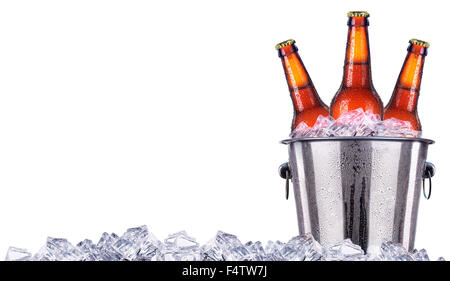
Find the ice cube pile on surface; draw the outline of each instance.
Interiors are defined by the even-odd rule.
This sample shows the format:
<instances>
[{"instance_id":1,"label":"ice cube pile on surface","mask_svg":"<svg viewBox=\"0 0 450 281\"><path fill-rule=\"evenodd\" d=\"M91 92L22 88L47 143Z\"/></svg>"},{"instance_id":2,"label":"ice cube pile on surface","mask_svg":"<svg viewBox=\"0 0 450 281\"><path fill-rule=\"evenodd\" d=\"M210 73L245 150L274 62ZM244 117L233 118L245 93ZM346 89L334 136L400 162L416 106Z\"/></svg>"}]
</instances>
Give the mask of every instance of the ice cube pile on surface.
<instances>
[{"instance_id":1,"label":"ice cube pile on surface","mask_svg":"<svg viewBox=\"0 0 450 281\"><path fill-rule=\"evenodd\" d=\"M341 115L338 119L334 120L331 116L325 117L320 115L313 127L309 127L306 123L302 122L293 130L290 136L293 138L320 137L349 136L374 136L397 137L420 137L422 132L413 130L409 122L393 118L385 120L380 120L380 116L378 114L374 114L369 110L364 112L360 107L359 109L353 110Z\"/></svg>"},{"instance_id":2,"label":"ice cube pile on surface","mask_svg":"<svg viewBox=\"0 0 450 281\"><path fill-rule=\"evenodd\" d=\"M383 243L379 249L380 255L365 255L363 250L348 239L329 247L323 247L309 234L294 237L287 242L269 241L264 245L260 241L254 242L250 241L244 244L234 235L220 231L218 231L215 237L205 244L201 245L184 231L178 232L170 235L163 241L158 240L154 235L149 232L146 225L128 229L121 237L115 234L103 233L97 244L86 238L75 246L65 239L48 237L46 243L34 256L25 249L10 247L6 256L6 261L131 261L280 261L426 261L430 260L425 250L408 252L401 245L390 242ZM444 261L440 257L438 261Z\"/></svg>"}]
</instances>

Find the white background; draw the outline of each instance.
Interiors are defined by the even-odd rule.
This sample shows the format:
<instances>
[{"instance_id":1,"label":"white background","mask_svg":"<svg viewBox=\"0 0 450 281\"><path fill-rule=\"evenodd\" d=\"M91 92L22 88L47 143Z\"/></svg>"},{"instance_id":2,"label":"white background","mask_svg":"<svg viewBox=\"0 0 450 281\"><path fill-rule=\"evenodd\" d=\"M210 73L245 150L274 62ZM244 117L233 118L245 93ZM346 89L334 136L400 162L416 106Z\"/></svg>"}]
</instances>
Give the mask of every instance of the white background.
<instances>
[{"instance_id":1,"label":"white background","mask_svg":"<svg viewBox=\"0 0 450 281\"><path fill-rule=\"evenodd\" d=\"M87 237L96 242L104 231L122 234L127 228L146 224L159 239L183 229L203 244L221 230L236 234L243 240L287 240L298 233L294 200L284 201L284 181L276 175L278 166L287 160L287 148L278 142L288 136L292 115L292 107L281 64L274 47L276 43L289 38L296 39L300 54L319 93L325 102L330 102L341 81L347 31L347 10L366 10L370 12L370 42L374 85L385 104L389 99L405 56L409 39L414 37L431 42L424 72L419 108L425 137L437 140L429 149L428 159L438 166L431 201L421 200L416 243L416 248L426 248L433 259L443 256L450 260L450 228L448 224L450 190L447 182L450 160L449 134L443 128L449 108L449 45L447 10L442 2L404 1L375 2L355 1L188 1L107 1L0 1L0 260L12 244L36 252L48 236L68 238L73 244Z\"/></svg>"}]
</instances>

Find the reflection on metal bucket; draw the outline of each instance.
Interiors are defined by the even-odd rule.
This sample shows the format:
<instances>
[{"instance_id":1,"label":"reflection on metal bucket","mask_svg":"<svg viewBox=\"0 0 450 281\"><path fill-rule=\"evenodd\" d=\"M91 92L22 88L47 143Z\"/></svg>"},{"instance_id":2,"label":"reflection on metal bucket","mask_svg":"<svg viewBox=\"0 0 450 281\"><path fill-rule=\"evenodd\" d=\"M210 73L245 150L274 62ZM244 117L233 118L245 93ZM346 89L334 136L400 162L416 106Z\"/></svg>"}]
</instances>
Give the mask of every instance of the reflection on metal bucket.
<instances>
[{"instance_id":1,"label":"reflection on metal bucket","mask_svg":"<svg viewBox=\"0 0 450 281\"><path fill-rule=\"evenodd\" d=\"M289 164L280 167L280 174L287 179L291 178L293 185L300 233L311 233L323 245L328 246L348 238L369 252L386 240L401 243L407 250L412 250L414 246L418 207L423 177L431 177L434 173L434 166L426 163L427 147L434 141L423 139L375 137L332 137L328 138L291 139L281 142L289 146Z\"/></svg>"}]
</instances>

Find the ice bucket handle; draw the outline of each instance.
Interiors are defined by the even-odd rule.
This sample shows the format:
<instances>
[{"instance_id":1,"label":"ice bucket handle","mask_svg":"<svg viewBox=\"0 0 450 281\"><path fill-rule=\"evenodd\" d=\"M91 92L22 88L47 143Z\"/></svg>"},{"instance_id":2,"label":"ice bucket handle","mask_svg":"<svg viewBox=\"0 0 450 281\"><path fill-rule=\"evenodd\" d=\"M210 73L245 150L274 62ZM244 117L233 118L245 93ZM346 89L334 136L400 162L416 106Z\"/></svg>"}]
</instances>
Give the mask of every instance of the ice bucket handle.
<instances>
[{"instance_id":1,"label":"ice bucket handle","mask_svg":"<svg viewBox=\"0 0 450 281\"><path fill-rule=\"evenodd\" d=\"M288 162L285 162L279 166L279 174L282 178L286 179L286 186L285 184L286 192L285 190L286 196L286 201L289 197L289 181L291 178L292 177Z\"/></svg>"},{"instance_id":2,"label":"ice bucket handle","mask_svg":"<svg viewBox=\"0 0 450 281\"><path fill-rule=\"evenodd\" d=\"M430 162L426 162L425 165L422 177L423 185L423 192L424 196L427 200L430 199L432 187L432 183L431 179L435 174L435 165ZM289 166L288 162L284 162L286 163L281 164L278 169L280 177L284 179L286 179L285 191L286 197L286 201L289 197L289 180L291 179L292 175ZM426 187L425 180L428 179L429 181L429 185L428 192L426 192L425 185Z\"/></svg>"},{"instance_id":3,"label":"ice bucket handle","mask_svg":"<svg viewBox=\"0 0 450 281\"><path fill-rule=\"evenodd\" d=\"M431 194L432 187L431 176L432 178L435 174L435 165L430 162L426 162L425 164L424 171L422 176L423 190L424 197L428 200L430 198ZM429 181L429 185L428 192L425 191L425 180L428 179Z\"/></svg>"}]
</instances>

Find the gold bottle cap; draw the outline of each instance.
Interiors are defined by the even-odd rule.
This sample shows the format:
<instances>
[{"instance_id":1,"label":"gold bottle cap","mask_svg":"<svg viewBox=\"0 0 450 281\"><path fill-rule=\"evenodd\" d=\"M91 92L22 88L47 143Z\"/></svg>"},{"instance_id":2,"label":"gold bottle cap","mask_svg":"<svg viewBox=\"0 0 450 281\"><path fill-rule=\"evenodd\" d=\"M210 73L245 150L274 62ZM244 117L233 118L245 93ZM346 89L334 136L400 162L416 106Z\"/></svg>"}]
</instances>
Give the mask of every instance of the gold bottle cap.
<instances>
[{"instance_id":1,"label":"gold bottle cap","mask_svg":"<svg viewBox=\"0 0 450 281\"><path fill-rule=\"evenodd\" d=\"M412 44L414 44L420 46L422 46L426 48L427 48L431 45L428 42L416 39L412 39L408 41Z\"/></svg>"},{"instance_id":2,"label":"gold bottle cap","mask_svg":"<svg viewBox=\"0 0 450 281\"><path fill-rule=\"evenodd\" d=\"M368 12L364 11L351 11L347 13L347 16L350 17L368 17L371 15Z\"/></svg>"},{"instance_id":3,"label":"gold bottle cap","mask_svg":"<svg viewBox=\"0 0 450 281\"><path fill-rule=\"evenodd\" d=\"M279 43L275 46L275 49L278 50L284 47L291 45L295 43L295 40L294 39L290 39Z\"/></svg>"}]
</instances>

